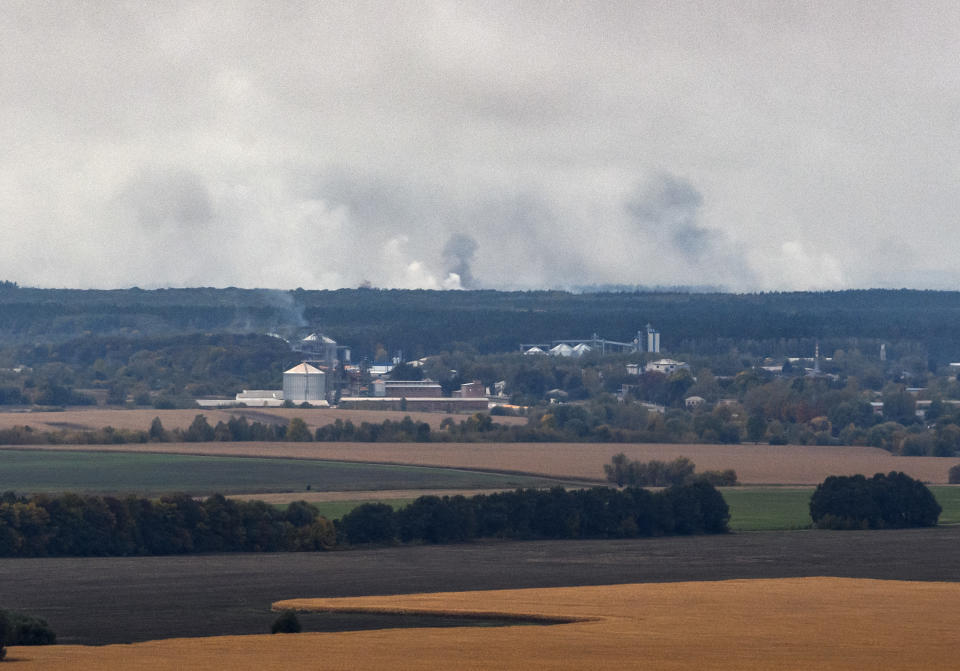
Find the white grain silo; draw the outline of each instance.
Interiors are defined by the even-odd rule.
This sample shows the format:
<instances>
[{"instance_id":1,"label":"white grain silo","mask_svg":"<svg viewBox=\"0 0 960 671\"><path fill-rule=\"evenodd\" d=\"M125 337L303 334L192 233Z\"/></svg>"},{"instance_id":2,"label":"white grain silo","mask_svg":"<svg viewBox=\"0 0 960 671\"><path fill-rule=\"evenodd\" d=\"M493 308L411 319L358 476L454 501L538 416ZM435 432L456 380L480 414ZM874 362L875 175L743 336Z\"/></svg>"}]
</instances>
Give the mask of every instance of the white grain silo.
<instances>
[{"instance_id":1,"label":"white grain silo","mask_svg":"<svg viewBox=\"0 0 960 671\"><path fill-rule=\"evenodd\" d=\"M283 399L296 403L326 400L325 373L307 363L302 363L283 373Z\"/></svg>"}]
</instances>

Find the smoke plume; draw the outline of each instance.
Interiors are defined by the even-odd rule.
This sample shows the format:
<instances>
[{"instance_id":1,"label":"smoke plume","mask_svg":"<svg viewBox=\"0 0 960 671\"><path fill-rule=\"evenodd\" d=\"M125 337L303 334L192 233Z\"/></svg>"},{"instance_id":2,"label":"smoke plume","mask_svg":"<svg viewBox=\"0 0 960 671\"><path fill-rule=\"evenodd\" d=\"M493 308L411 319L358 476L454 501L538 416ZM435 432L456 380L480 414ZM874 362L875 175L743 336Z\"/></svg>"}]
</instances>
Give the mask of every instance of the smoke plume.
<instances>
[{"instance_id":1,"label":"smoke plume","mask_svg":"<svg viewBox=\"0 0 960 671\"><path fill-rule=\"evenodd\" d=\"M449 282L454 285L458 279L459 288L470 289L475 287L475 279L472 273L471 266L478 244L474 238L461 233L455 233L448 240L443 249L443 257Z\"/></svg>"}]
</instances>

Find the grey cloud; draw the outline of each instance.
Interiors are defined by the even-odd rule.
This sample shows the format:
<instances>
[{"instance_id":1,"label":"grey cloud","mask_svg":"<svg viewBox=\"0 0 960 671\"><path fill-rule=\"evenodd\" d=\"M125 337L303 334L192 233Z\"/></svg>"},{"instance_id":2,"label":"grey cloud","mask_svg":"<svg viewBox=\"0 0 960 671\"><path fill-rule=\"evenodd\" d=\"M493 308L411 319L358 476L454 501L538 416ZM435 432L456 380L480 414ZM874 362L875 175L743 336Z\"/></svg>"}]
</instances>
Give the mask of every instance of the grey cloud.
<instances>
[{"instance_id":1,"label":"grey cloud","mask_svg":"<svg viewBox=\"0 0 960 671\"><path fill-rule=\"evenodd\" d=\"M128 209L135 221L146 228L157 230L171 228L192 228L205 225L213 218L213 207L208 189L201 178L196 174L183 170L153 170L141 174L124 187L116 198L118 204Z\"/></svg>"}]
</instances>

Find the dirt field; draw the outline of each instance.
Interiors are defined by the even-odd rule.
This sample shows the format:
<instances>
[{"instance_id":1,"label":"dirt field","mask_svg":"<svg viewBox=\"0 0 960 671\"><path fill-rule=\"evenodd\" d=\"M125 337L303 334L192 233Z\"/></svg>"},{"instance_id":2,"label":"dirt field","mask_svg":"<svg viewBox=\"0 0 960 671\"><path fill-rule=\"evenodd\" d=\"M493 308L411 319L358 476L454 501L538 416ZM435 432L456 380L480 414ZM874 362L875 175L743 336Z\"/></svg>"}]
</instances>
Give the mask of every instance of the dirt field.
<instances>
[{"instance_id":1,"label":"dirt field","mask_svg":"<svg viewBox=\"0 0 960 671\"><path fill-rule=\"evenodd\" d=\"M408 670L462 668L507 669L574 669L638 667L664 669L956 669L956 632L960 626L960 611L954 605L960 596L960 584L814 578L772 580L620 585L590 587L449 593L343 599L300 599L276 605L301 609L462 614L500 614L579 619L570 624L536 627L414 629L154 641L131 646L12 648L10 656L23 669L69 668L74 669L264 669L313 668L322 654L322 668Z\"/></svg>"},{"instance_id":2,"label":"dirt field","mask_svg":"<svg viewBox=\"0 0 960 671\"><path fill-rule=\"evenodd\" d=\"M163 638L265 633L274 619L269 605L277 600L306 597L345 597L451 591L560 587L611 584L822 576L960 582L960 562L955 561L960 539L960 526L920 530L857 532L800 531L609 541L496 542L314 553L243 554L165 557L0 559L0 581L3 607L47 617L62 643L110 644ZM304 621L308 630L338 631L359 626L396 626L396 621L359 623L336 615L322 620Z\"/></svg>"},{"instance_id":3,"label":"dirt field","mask_svg":"<svg viewBox=\"0 0 960 671\"><path fill-rule=\"evenodd\" d=\"M271 493L255 494L257 493L232 495L227 498L246 500L258 500L273 504L287 504L293 501L324 502L343 501L380 501L392 499L410 499L428 495L439 496L455 496L459 495L467 497L513 490L495 489L427 489L411 490L402 490L331 491L325 492L320 491Z\"/></svg>"},{"instance_id":4,"label":"dirt field","mask_svg":"<svg viewBox=\"0 0 960 671\"><path fill-rule=\"evenodd\" d=\"M190 454L283 457L447 467L545 475L564 479L603 480L603 467L615 453L622 452L634 460L670 460L682 455L692 459L699 470L734 468L743 484L778 484L815 485L829 475L866 474L896 470L933 484L947 484L948 469L959 461L953 458L915 457L897 457L877 448L755 445L516 443L213 443L194 444L159 443L147 445L90 446L30 446L30 449L59 449L109 451L148 451Z\"/></svg>"},{"instance_id":5,"label":"dirt field","mask_svg":"<svg viewBox=\"0 0 960 671\"><path fill-rule=\"evenodd\" d=\"M357 425L363 422L380 423L387 419L398 421L409 415L413 420L430 424L432 429L438 429L445 417L451 417L458 422L466 418L468 414L366 410L279 408L252 408L161 410L142 408L132 409L74 408L58 412L0 412L0 429L26 424L41 431L99 429L107 426L135 430L147 430L154 417L159 417L166 429L181 428L186 430L197 414L204 414L212 426L219 421L228 421L231 416L246 416L248 420L266 423L286 422L295 417L301 418L312 428L332 423L339 419L352 422ZM526 418L519 417L499 417L494 420L502 424L525 424Z\"/></svg>"}]
</instances>

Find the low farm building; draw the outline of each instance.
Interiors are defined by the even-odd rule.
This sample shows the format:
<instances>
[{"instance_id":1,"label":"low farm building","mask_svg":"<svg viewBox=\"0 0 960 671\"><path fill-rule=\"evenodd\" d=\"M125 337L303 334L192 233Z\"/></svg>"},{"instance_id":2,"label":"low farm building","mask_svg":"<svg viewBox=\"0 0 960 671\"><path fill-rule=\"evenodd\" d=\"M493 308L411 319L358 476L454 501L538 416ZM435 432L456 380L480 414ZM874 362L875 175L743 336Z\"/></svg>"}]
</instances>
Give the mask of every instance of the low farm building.
<instances>
[{"instance_id":1,"label":"low farm building","mask_svg":"<svg viewBox=\"0 0 960 671\"><path fill-rule=\"evenodd\" d=\"M428 411L452 413L486 411L490 408L486 398L423 397L341 397L338 407L346 409L364 409L410 411Z\"/></svg>"},{"instance_id":2,"label":"low farm building","mask_svg":"<svg viewBox=\"0 0 960 671\"><path fill-rule=\"evenodd\" d=\"M417 398L433 398L442 397L442 388L440 384L432 380L409 381L399 380L384 380L374 380L371 384L373 396L378 397Z\"/></svg>"},{"instance_id":3,"label":"low farm building","mask_svg":"<svg viewBox=\"0 0 960 671\"><path fill-rule=\"evenodd\" d=\"M271 407L275 407L282 406L284 401L283 396L283 392L279 390L244 390L236 395L235 400L236 403L242 403L248 406Z\"/></svg>"},{"instance_id":4,"label":"low farm building","mask_svg":"<svg viewBox=\"0 0 960 671\"><path fill-rule=\"evenodd\" d=\"M462 384L460 389L453 391L452 396L456 398L486 398L486 390L482 382L478 381L474 381L472 382Z\"/></svg>"}]
</instances>

